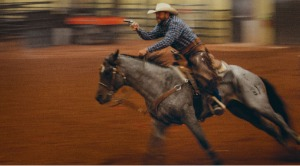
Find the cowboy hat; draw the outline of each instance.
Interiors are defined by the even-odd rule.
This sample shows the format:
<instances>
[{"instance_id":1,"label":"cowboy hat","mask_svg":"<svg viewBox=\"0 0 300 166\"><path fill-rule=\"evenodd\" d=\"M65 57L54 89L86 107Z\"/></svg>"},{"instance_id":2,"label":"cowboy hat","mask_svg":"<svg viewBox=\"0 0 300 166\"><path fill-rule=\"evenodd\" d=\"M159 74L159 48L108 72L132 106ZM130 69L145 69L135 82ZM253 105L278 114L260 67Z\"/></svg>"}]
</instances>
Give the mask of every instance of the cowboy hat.
<instances>
[{"instance_id":1,"label":"cowboy hat","mask_svg":"<svg viewBox=\"0 0 300 166\"><path fill-rule=\"evenodd\" d=\"M158 3L156 6L155 10L149 10L147 14L152 14L158 12L165 11L163 12L168 12L172 14L177 15L178 13L179 12L168 4L166 3Z\"/></svg>"}]
</instances>

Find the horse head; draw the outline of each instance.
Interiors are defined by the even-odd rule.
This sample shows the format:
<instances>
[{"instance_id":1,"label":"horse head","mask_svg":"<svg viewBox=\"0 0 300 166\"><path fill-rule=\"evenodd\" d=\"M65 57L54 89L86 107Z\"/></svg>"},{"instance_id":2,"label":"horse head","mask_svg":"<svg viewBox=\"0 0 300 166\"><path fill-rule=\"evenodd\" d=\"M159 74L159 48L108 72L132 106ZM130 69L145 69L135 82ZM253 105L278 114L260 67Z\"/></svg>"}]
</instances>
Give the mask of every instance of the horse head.
<instances>
[{"instance_id":1,"label":"horse head","mask_svg":"<svg viewBox=\"0 0 300 166\"><path fill-rule=\"evenodd\" d=\"M124 85L125 85L126 78L124 74L119 70L118 65L118 60L119 50L117 50L117 51L106 58L105 59L103 63L99 69L99 85L98 90L96 96L96 100L101 104L108 103L111 99L113 94Z\"/></svg>"}]
</instances>

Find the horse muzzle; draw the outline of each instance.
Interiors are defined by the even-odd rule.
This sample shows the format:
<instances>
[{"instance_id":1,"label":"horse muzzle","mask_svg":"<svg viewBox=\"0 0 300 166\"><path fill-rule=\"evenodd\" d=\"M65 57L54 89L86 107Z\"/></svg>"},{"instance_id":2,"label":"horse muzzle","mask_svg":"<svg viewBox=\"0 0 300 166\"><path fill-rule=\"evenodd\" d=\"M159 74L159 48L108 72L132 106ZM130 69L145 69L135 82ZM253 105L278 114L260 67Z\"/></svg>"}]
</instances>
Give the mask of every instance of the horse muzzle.
<instances>
[{"instance_id":1,"label":"horse muzzle","mask_svg":"<svg viewBox=\"0 0 300 166\"><path fill-rule=\"evenodd\" d=\"M105 99L102 95L98 95L97 94L96 99L100 104L104 104L110 101L112 99L109 97L105 97Z\"/></svg>"}]
</instances>

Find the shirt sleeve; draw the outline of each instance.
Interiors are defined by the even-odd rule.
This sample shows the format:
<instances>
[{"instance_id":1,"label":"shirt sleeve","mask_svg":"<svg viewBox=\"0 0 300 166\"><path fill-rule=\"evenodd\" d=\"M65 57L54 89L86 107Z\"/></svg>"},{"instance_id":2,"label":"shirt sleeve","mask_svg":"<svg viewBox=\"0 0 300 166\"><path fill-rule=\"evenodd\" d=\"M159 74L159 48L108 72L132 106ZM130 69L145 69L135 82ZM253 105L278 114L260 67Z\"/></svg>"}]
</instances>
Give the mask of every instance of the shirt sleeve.
<instances>
[{"instance_id":1,"label":"shirt sleeve","mask_svg":"<svg viewBox=\"0 0 300 166\"><path fill-rule=\"evenodd\" d=\"M175 40L179 38L182 32L183 28L183 26L178 22L172 22L171 24L170 22L169 28L164 38L160 41L153 45L149 47L148 46L148 51L151 52L153 52L167 47L171 45Z\"/></svg>"},{"instance_id":2,"label":"shirt sleeve","mask_svg":"<svg viewBox=\"0 0 300 166\"><path fill-rule=\"evenodd\" d=\"M156 39L160 37L162 37L162 35L160 33L159 27L157 26L155 26L153 30L149 32L147 32L142 29L138 29L137 32L140 37L145 40L151 40Z\"/></svg>"}]
</instances>

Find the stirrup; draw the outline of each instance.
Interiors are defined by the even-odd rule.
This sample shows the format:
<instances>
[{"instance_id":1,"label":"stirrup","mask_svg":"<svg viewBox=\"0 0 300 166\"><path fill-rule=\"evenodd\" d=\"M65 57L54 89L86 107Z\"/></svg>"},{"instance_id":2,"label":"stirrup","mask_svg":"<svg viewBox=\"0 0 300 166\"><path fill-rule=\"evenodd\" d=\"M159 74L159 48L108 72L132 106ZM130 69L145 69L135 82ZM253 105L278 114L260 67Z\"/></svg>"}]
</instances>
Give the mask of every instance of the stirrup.
<instances>
[{"instance_id":1,"label":"stirrup","mask_svg":"<svg viewBox=\"0 0 300 166\"><path fill-rule=\"evenodd\" d=\"M221 116L221 115L225 113L223 112L225 112L223 108L222 108L217 104L216 103L213 107L212 113L215 115Z\"/></svg>"},{"instance_id":2,"label":"stirrup","mask_svg":"<svg viewBox=\"0 0 300 166\"><path fill-rule=\"evenodd\" d=\"M223 114L224 114L226 107L223 103L218 100L215 96L214 96L209 97L213 100L211 104L209 104L210 109L212 114L214 115L218 115L219 116Z\"/></svg>"}]
</instances>

